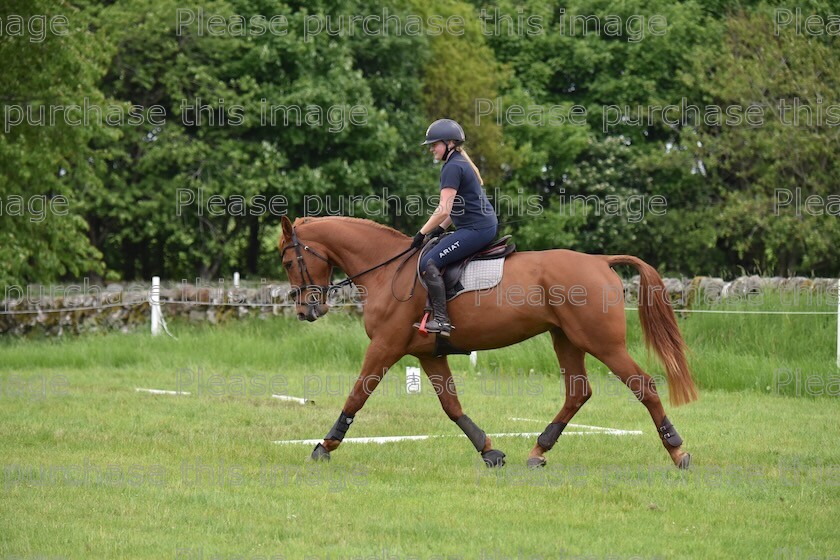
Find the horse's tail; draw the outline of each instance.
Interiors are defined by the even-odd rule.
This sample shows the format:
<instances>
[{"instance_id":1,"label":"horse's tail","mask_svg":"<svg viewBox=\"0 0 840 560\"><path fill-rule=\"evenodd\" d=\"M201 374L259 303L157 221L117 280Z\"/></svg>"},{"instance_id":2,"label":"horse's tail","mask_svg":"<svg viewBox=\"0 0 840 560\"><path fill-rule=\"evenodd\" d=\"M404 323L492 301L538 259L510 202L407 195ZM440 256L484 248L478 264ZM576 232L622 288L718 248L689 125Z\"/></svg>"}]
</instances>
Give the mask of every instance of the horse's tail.
<instances>
[{"instance_id":1,"label":"horse's tail","mask_svg":"<svg viewBox=\"0 0 840 560\"><path fill-rule=\"evenodd\" d=\"M631 265L640 272L639 303L638 308L646 346L649 350L652 347L666 369L671 401L676 406L698 399L698 392L692 378L685 355L686 345L680 333L667 291L658 272L651 266L637 257L626 255L605 256L608 265Z\"/></svg>"}]
</instances>

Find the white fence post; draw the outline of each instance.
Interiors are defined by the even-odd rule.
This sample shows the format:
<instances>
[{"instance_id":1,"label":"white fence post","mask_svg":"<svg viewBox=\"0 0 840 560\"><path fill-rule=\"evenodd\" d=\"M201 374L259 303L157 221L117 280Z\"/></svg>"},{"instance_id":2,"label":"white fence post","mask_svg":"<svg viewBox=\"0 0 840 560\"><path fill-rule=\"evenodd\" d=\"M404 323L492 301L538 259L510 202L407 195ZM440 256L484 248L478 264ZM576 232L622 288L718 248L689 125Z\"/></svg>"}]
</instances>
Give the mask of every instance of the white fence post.
<instances>
[{"instance_id":1,"label":"white fence post","mask_svg":"<svg viewBox=\"0 0 840 560\"><path fill-rule=\"evenodd\" d=\"M238 289L239 288L240 280L240 276L239 272L234 272L233 277L233 281L234 289Z\"/></svg>"},{"instance_id":2,"label":"white fence post","mask_svg":"<svg viewBox=\"0 0 840 560\"><path fill-rule=\"evenodd\" d=\"M152 288L150 297L151 311L151 334L155 336L159 335L161 331L161 318L162 318L160 306L160 277L156 276L152 278Z\"/></svg>"},{"instance_id":3,"label":"white fence post","mask_svg":"<svg viewBox=\"0 0 840 560\"><path fill-rule=\"evenodd\" d=\"M476 351L472 351L469 356L469 358L471 366L475 367L477 364L477 353Z\"/></svg>"}]
</instances>

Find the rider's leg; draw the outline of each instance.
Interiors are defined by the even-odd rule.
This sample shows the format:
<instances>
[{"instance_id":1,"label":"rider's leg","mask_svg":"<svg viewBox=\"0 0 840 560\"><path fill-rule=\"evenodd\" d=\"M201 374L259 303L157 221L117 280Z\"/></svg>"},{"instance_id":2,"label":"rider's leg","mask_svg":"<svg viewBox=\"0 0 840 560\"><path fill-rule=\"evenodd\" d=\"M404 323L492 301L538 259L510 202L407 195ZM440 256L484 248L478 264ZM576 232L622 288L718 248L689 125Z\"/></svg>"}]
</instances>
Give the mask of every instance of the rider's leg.
<instances>
[{"instance_id":1,"label":"rider's leg","mask_svg":"<svg viewBox=\"0 0 840 560\"><path fill-rule=\"evenodd\" d=\"M425 328L428 332L439 333L443 336L448 337L452 328L447 312L445 288L441 270L446 265L454 263L470 256L484 247L494 239L496 228L481 230L460 229L447 237L430 252L425 255L421 264L422 275L427 287L432 306L433 318L425 323Z\"/></svg>"},{"instance_id":2,"label":"rider's leg","mask_svg":"<svg viewBox=\"0 0 840 560\"><path fill-rule=\"evenodd\" d=\"M438 333L442 336L449 337L452 327L448 316L444 281L440 270L433 261L427 263L422 275L427 287L432 308L432 318L426 322L425 329L429 332Z\"/></svg>"}]
</instances>

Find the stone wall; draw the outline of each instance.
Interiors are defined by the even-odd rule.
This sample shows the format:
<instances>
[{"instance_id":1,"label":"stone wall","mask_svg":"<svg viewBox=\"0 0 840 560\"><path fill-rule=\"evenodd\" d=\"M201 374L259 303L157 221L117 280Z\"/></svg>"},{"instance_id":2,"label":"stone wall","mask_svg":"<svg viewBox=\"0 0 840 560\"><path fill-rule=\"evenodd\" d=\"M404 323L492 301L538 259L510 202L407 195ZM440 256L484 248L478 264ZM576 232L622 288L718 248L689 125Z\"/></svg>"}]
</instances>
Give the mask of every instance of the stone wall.
<instances>
[{"instance_id":1,"label":"stone wall","mask_svg":"<svg viewBox=\"0 0 840 560\"><path fill-rule=\"evenodd\" d=\"M54 296L28 293L27 297L6 299L0 306L0 333L17 335L44 334L50 336L114 330L126 331L150 326L149 286L133 285L129 287L115 284L102 289L88 289L78 294ZM234 289L175 285L162 287L160 298L165 319L179 318L194 322L218 323L243 317L294 315L294 308L287 298L289 287L286 282ZM700 304L743 300L751 296L765 293L798 294L803 300L807 298L826 303L837 302L837 279L795 277L793 278L744 276L731 281L711 277L667 278L663 280L676 309L693 307ZM362 307L352 287L346 287L330 297L334 311L361 313ZM624 279L625 298L629 306L637 301L639 276Z\"/></svg>"}]
</instances>

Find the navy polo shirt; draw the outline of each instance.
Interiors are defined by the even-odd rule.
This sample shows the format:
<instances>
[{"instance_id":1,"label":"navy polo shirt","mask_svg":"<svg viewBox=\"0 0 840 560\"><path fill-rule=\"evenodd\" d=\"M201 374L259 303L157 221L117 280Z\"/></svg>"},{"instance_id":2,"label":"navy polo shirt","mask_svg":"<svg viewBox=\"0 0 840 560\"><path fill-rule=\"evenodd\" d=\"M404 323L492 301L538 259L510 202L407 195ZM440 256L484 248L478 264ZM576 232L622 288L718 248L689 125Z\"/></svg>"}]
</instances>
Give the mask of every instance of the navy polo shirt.
<instances>
[{"instance_id":1,"label":"navy polo shirt","mask_svg":"<svg viewBox=\"0 0 840 560\"><path fill-rule=\"evenodd\" d=\"M495 212L471 165L461 153L455 151L441 168L440 183L440 188L454 188L457 192L450 215L453 223L457 228L482 229L497 226L498 222Z\"/></svg>"}]
</instances>

